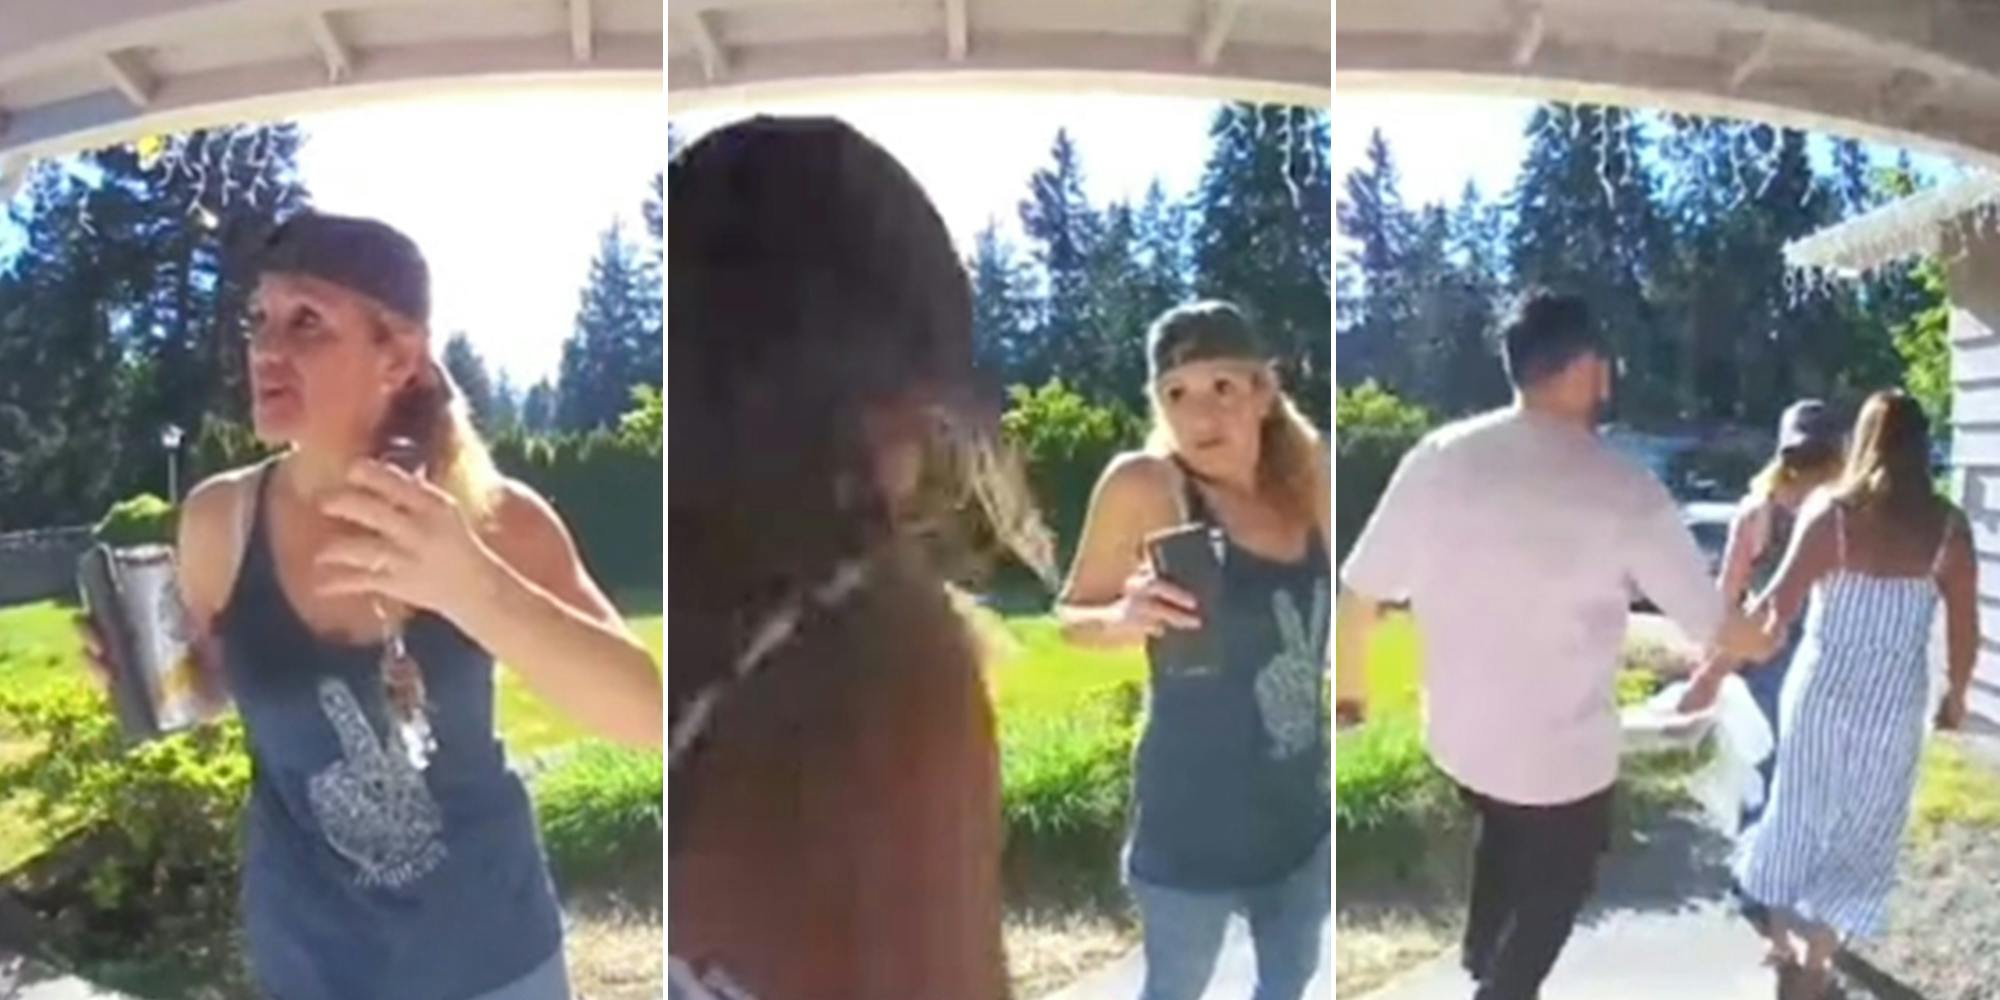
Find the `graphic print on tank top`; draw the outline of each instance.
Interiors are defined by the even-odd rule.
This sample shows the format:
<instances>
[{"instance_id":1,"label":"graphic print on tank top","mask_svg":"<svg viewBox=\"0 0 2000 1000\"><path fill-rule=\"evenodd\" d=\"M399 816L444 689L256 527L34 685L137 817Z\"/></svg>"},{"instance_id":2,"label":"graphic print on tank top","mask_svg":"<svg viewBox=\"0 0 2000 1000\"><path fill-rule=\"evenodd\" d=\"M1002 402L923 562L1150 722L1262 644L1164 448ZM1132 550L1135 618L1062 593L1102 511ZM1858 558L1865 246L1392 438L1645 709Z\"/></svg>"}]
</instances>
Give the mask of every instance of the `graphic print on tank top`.
<instances>
[{"instance_id":1,"label":"graphic print on tank top","mask_svg":"<svg viewBox=\"0 0 2000 1000\"><path fill-rule=\"evenodd\" d=\"M1324 670L1324 653L1330 606L1329 587L1323 578L1314 583L1310 627L1290 590L1279 588L1272 591L1272 603L1279 639L1278 649L1256 677L1254 688L1259 714L1270 743L1270 756L1280 761L1312 749L1318 743L1319 715L1319 691Z\"/></svg>"},{"instance_id":2,"label":"graphic print on tank top","mask_svg":"<svg viewBox=\"0 0 2000 1000\"><path fill-rule=\"evenodd\" d=\"M308 788L310 804L330 847L356 866L356 882L365 887L401 887L420 879L442 863L447 853L442 838L442 813L423 778L399 747L383 745L348 685L338 678L325 678L318 685L320 708L340 741L342 757L311 777Z\"/></svg>"}]
</instances>

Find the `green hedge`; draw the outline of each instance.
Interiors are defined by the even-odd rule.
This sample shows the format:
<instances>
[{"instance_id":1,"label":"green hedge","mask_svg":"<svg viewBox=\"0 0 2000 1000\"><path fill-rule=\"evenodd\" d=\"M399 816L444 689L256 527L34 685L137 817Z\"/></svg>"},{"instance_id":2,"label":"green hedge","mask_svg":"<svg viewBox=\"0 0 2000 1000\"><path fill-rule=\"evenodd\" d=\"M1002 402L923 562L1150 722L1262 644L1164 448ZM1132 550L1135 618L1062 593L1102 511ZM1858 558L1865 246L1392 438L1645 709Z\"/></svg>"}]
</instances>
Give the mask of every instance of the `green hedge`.
<instances>
[{"instance_id":1,"label":"green hedge","mask_svg":"<svg viewBox=\"0 0 2000 1000\"><path fill-rule=\"evenodd\" d=\"M614 589L659 589L662 580L664 487L662 453L657 439L649 442L634 436L601 431L589 434L540 437L506 435L492 443L495 463L504 473L532 487L550 500L572 529L586 564L600 581Z\"/></svg>"},{"instance_id":2,"label":"green hedge","mask_svg":"<svg viewBox=\"0 0 2000 1000\"><path fill-rule=\"evenodd\" d=\"M1404 454L1418 443L1433 425L1433 417L1421 407L1404 401L1371 381L1352 389L1338 390L1335 402L1336 553L1343 558L1366 525Z\"/></svg>"},{"instance_id":3,"label":"green hedge","mask_svg":"<svg viewBox=\"0 0 2000 1000\"><path fill-rule=\"evenodd\" d=\"M537 777L533 786L544 846L559 882L567 889L589 885L656 893L661 880L663 762L660 752L627 749L588 741Z\"/></svg>"}]
</instances>

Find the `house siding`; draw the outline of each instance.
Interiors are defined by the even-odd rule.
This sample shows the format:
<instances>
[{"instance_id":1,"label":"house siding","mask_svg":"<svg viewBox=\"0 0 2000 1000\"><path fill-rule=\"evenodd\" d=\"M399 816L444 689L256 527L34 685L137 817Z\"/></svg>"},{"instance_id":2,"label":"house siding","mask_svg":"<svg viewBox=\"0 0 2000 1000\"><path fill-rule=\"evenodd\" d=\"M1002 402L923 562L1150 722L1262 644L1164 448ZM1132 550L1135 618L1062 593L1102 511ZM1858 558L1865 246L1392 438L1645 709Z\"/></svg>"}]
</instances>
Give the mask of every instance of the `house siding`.
<instances>
[{"instance_id":1,"label":"house siding","mask_svg":"<svg viewBox=\"0 0 2000 1000\"><path fill-rule=\"evenodd\" d=\"M2000 723L2000 240L1984 235L1974 238L1948 267L1952 302L1949 331L1952 344L1954 395L1952 462L1957 471L1959 497L1967 513L1980 566L1979 613L1981 644L1969 701L1975 714Z\"/></svg>"}]
</instances>

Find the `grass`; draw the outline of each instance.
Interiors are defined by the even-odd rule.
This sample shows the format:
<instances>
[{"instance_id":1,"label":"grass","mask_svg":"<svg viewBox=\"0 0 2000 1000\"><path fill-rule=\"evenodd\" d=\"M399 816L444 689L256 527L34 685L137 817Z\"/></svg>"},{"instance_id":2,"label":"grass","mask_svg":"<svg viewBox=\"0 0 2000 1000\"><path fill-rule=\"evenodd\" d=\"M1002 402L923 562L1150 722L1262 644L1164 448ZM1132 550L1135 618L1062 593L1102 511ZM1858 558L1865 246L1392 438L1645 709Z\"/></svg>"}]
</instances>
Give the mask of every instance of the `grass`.
<instances>
[{"instance_id":1,"label":"grass","mask_svg":"<svg viewBox=\"0 0 2000 1000\"><path fill-rule=\"evenodd\" d=\"M1968 826L1989 829L2000 828L2000 775L1992 764L1975 759L1958 738L1941 735L1932 737L1925 749L1913 804L1909 836L1919 843L1928 843L1947 827Z\"/></svg>"},{"instance_id":2,"label":"grass","mask_svg":"<svg viewBox=\"0 0 2000 1000\"><path fill-rule=\"evenodd\" d=\"M1147 663L1139 650L1102 651L1077 648L1064 642L1053 616L1004 618L983 610L971 613L975 626L987 650L990 667L988 675L996 712L1003 726L1023 720L1069 715L1082 711L1094 697L1127 683L1144 683Z\"/></svg>"},{"instance_id":3,"label":"grass","mask_svg":"<svg viewBox=\"0 0 2000 1000\"><path fill-rule=\"evenodd\" d=\"M531 691L513 670L502 670L496 686L497 723L511 753L525 759L574 742L588 735L578 724L555 711ZM664 630L659 591L624 593L617 602L627 616L627 623L653 654L656 663L663 663L663 638Z\"/></svg>"}]
</instances>

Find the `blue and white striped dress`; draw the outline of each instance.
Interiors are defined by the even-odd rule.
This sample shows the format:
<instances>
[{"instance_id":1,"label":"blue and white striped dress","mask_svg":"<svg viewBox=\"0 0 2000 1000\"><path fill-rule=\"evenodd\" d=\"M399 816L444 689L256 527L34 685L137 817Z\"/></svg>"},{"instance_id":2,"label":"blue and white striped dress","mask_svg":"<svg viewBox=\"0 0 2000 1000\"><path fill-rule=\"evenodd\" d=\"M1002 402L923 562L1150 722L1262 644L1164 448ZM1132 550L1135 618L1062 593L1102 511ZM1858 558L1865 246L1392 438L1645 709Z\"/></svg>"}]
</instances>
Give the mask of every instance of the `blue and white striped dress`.
<instances>
[{"instance_id":1,"label":"blue and white striped dress","mask_svg":"<svg viewBox=\"0 0 2000 1000\"><path fill-rule=\"evenodd\" d=\"M1939 595L1935 577L1945 549L1942 541L1930 576L1882 576L1846 569L1846 530L1840 506L1835 507L1840 567L1814 584L1802 645L1789 671L1782 694L1779 759L1769 807L1746 836L1736 873L1745 892L1758 901L1832 928L1846 941L1875 935L1882 929L1928 721L1930 682L1927 652Z\"/></svg>"}]
</instances>

